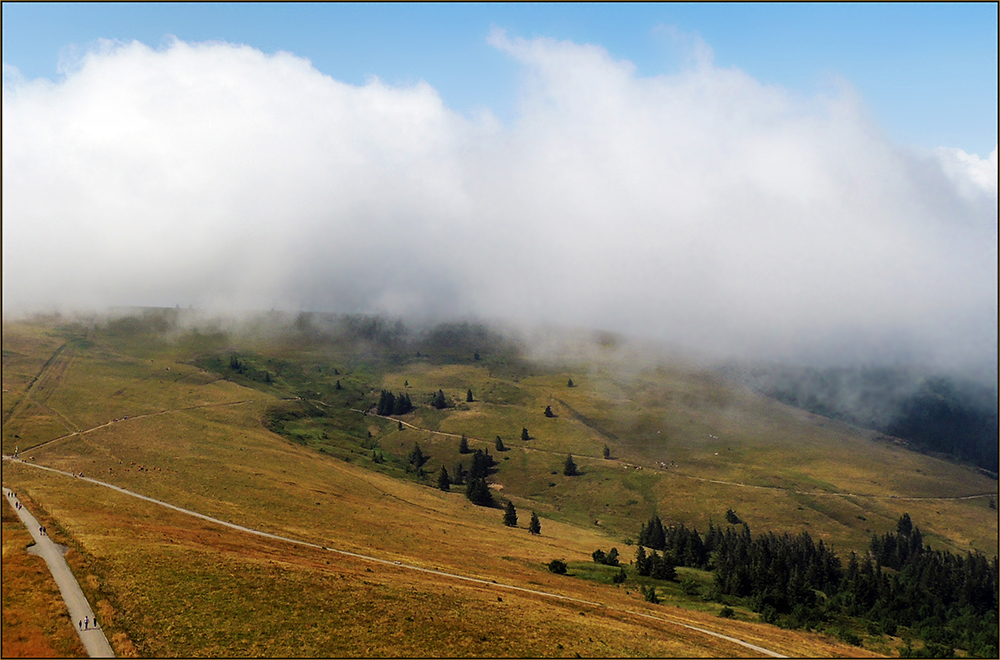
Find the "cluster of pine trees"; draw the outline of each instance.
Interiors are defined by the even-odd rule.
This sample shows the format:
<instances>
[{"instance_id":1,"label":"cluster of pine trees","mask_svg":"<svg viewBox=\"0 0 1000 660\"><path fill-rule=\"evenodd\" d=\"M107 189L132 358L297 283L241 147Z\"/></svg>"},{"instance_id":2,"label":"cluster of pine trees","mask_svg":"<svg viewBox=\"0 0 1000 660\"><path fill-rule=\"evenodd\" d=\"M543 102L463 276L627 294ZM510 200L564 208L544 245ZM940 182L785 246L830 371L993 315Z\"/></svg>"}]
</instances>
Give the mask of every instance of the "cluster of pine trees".
<instances>
[{"instance_id":1,"label":"cluster of pine trees","mask_svg":"<svg viewBox=\"0 0 1000 660\"><path fill-rule=\"evenodd\" d=\"M647 556L643 547L639 546L636 554L635 565L637 571L640 576L646 576L662 580L674 580L676 577L676 565L670 553L666 552L661 555L654 550Z\"/></svg>"},{"instance_id":2,"label":"cluster of pine trees","mask_svg":"<svg viewBox=\"0 0 1000 660\"><path fill-rule=\"evenodd\" d=\"M709 561L709 550L696 529L689 530L683 525L664 527L659 517L655 515L648 523L642 526L639 536L639 545L656 550L669 552L675 564L694 568L707 569ZM710 523L708 537L714 540L721 531Z\"/></svg>"},{"instance_id":3,"label":"cluster of pine trees","mask_svg":"<svg viewBox=\"0 0 1000 660\"><path fill-rule=\"evenodd\" d=\"M616 547L612 547L610 551L607 553L600 549L595 550L592 554L593 561L596 563L615 567L619 566L619 553Z\"/></svg>"},{"instance_id":4,"label":"cluster of pine trees","mask_svg":"<svg viewBox=\"0 0 1000 660\"><path fill-rule=\"evenodd\" d=\"M769 533L754 537L745 522L740 529L710 527L705 537L680 525L665 527L655 515L640 531L636 566L641 575L668 574L667 564L714 570L714 596L740 596L768 622L810 627L838 613L866 619L870 634L896 634L898 626L907 626L923 639L926 647L917 652L907 647L910 656L948 657L959 647L976 657L996 657L998 653L998 595L1000 563L977 552L963 556L925 546L919 529L905 513L897 523L897 532L872 536L867 554L860 559L852 552L846 571L833 549L813 540L806 531L796 536ZM648 557L642 546L654 549Z\"/></svg>"},{"instance_id":5,"label":"cluster of pine trees","mask_svg":"<svg viewBox=\"0 0 1000 660\"><path fill-rule=\"evenodd\" d=\"M817 603L815 589L830 595L837 590L842 574L840 559L820 540L817 545L806 531L794 537L787 534L779 536L771 532L753 537L747 525L743 524L740 533L730 528L709 540L708 546L715 569L714 585L717 593L749 597L752 609L761 613L766 621L775 622L778 614L787 614L795 611L798 618L803 621L810 619L804 609L813 608Z\"/></svg>"},{"instance_id":6,"label":"cluster of pine trees","mask_svg":"<svg viewBox=\"0 0 1000 660\"><path fill-rule=\"evenodd\" d=\"M998 577L1000 569L997 558L990 560L978 552L963 556L943 551L934 551L922 544L919 528L913 527L908 515L899 520L896 532L872 537L868 555L860 561L852 554L836 601L846 613L866 618L891 635L900 624L916 630L934 655L951 656L955 647L965 649L971 656L998 657Z\"/></svg>"},{"instance_id":7,"label":"cluster of pine trees","mask_svg":"<svg viewBox=\"0 0 1000 660\"><path fill-rule=\"evenodd\" d=\"M393 395L390 391L382 390L380 394L380 398L376 410L376 414L385 416L392 415L400 415L405 414L413 410L413 406L408 393L401 393L397 395Z\"/></svg>"}]
</instances>

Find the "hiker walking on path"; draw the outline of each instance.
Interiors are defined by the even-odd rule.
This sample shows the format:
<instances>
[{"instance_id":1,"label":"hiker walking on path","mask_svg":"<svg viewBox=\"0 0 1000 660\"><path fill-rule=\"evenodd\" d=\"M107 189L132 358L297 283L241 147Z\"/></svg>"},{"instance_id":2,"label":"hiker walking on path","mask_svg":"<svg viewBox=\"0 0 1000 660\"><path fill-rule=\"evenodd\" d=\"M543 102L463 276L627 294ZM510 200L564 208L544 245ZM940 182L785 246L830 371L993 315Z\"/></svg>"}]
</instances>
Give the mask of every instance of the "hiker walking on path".
<instances>
[{"instance_id":1,"label":"hiker walking on path","mask_svg":"<svg viewBox=\"0 0 1000 660\"><path fill-rule=\"evenodd\" d=\"M95 628L83 636L86 621L88 630L93 611L64 558L62 549L45 534L45 529L25 507L17 508L17 514L35 541L35 545L29 549L29 553L42 557L46 562L59 589L69 614L69 620L78 619L78 633L89 657L114 658L114 653L103 631ZM3 487L3 493L13 505L16 495L9 489Z\"/></svg>"}]
</instances>

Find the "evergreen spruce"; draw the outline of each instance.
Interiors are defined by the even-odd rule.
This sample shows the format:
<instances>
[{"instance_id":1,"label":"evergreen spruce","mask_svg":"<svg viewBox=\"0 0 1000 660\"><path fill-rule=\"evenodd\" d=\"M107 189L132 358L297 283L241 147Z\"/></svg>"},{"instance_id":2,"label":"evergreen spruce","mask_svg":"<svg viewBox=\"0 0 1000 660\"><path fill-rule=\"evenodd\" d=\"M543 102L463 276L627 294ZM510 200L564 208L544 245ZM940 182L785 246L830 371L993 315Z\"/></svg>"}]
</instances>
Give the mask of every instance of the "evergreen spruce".
<instances>
[{"instance_id":1,"label":"evergreen spruce","mask_svg":"<svg viewBox=\"0 0 1000 660\"><path fill-rule=\"evenodd\" d=\"M603 448L603 455L604 459L610 459L611 457L611 452L609 446L605 444Z\"/></svg>"},{"instance_id":2,"label":"evergreen spruce","mask_svg":"<svg viewBox=\"0 0 1000 660\"><path fill-rule=\"evenodd\" d=\"M459 454L466 454L470 453L469 444L468 446L468 441L465 435L463 434L460 441Z\"/></svg>"},{"instance_id":3,"label":"evergreen spruce","mask_svg":"<svg viewBox=\"0 0 1000 660\"><path fill-rule=\"evenodd\" d=\"M342 390L342 386L340 381L339 378L336 382L335 386L335 390L340 391L338 390Z\"/></svg>"},{"instance_id":4,"label":"evergreen spruce","mask_svg":"<svg viewBox=\"0 0 1000 660\"><path fill-rule=\"evenodd\" d=\"M530 440L530 436L527 428L522 428L521 437L521 441L526 441Z\"/></svg>"},{"instance_id":5,"label":"evergreen spruce","mask_svg":"<svg viewBox=\"0 0 1000 660\"><path fill-rule=\"evenodd\" d=\"M541 527L539 518L536 512L533 511L529 525L529 532L534 535L539 535L541 531Z\"/></svg>"},{"instance_id":6,"label":"evergreen spruce","mask_svg":"<svg viewBox=\"0 0 1000 660\"><path fill-rule=\"evenodd\" d=\"M517 517L515 506L512 502L508 501L506 505L505 512L503 518L504 525L511 527L516 527L518 518Z\"/></svg>"},{"instance_id":7,"label":"evergreen spruce","mask_svg":"<svg viewBox=\"0 0 1000 660\"><path fill-rule=\"evenodd\" d=\"M450 491L451 480L446 469L443 464L439 473L438 482L438 488L443 491Z\"/></svg>"},{"instance_id":8,"label":"evergreen spruce","mask_svg":"<svg viewBox=\"0 0 1000 660\"><path fill-rule=\"evenodd\" d=\"M567 386L571 388L575 386L574 385L572 378L569 378L568 381Z\"/></svg>"},{"instance_id":9,"label":"evergreen spruce","mask_svg":"<svg viewBox=\"0 0 1000 660\"><path fill-rule=\"evenodd\" d=\"M575 476L579 474L577 467L573 460L572 455L568 455L564 464L563 474L566 476Z\"/></svg>"},{"instance_id":10,"label":"evergreen spruce","mask_svg":"<svg viewBox=\"0 0 1000 660\"><path fill-rule=\"evenodd\" d=\"M467 394L466 401L469 402L473 402L474 400L473 394L471 389L467 389Z\"/></svg>"},{"instance_id":11,"label":"evergreen spruce","mask_svg":"<svg viewBox=\"0 0 1000 660\"><path fill-rule=\"evenodd\" d=\"M500 436L496 436L495 447L498 452L502 452L506 451L506 447L504 445Z\"/></svg>"},{"instance_id":12,"label":"evergreen spruce","mask_svg":"<svg viewBox=\"0 0 1000 660\"><path fill-rule=\"evenodd\" d=\"M547 405L544 411L544 416L548 418L551 418L555 417L555 416L550 406Z\"/></svg>"},{"instance_id":13,"label":"evergreen spruce","mask_svg":"<svg viewBox=\"0 0 1000 660\"><path fill-rule=\"evenodd\" d=\"M466 491L467 498L475 504L481 506L493 506L493 500L492 494L485 480L480 478L472 478L468 483Z\"/></svg>"},{"instance_id":14,"label":"evergreen spruce","mask_svg":"<svg viewBox=\"0 0 1000 660\"><path fill-rule=\"evenodd\" d=\"M423 454L418 443L416 443L408 456L408 462L418 468L422 467L427 460L427 459Z\"/></svg>"}]
</instances>

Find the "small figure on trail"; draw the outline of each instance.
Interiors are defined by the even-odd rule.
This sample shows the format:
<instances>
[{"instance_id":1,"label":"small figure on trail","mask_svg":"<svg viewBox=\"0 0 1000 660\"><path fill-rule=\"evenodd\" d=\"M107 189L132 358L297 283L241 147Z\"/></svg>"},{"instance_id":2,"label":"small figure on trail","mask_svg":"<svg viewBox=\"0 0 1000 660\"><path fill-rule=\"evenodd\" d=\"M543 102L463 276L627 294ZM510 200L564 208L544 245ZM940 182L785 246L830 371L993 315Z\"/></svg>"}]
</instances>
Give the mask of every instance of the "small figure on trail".
<instances>
[{"instance_id":1,"label":"small figure on trail","mask_svg":"<svg viewBox=\"0 0 1000 660\"><path fill-rule=\"evenodd\" d=\"M83 625L82 620L77 622L80 630L82 631L83 627Z\"/></svg>"},{"instance_id":2,"label":"small figure on trail","mask_svg":"<svg viewBox=\"0 0 1000 660\"><path fill-rule=\"evenodd\" d=\"M89 623L89 617L87 616L85 616L84 621L84 628L85 630L88 629Z\"/></svg>"}]
</instances>

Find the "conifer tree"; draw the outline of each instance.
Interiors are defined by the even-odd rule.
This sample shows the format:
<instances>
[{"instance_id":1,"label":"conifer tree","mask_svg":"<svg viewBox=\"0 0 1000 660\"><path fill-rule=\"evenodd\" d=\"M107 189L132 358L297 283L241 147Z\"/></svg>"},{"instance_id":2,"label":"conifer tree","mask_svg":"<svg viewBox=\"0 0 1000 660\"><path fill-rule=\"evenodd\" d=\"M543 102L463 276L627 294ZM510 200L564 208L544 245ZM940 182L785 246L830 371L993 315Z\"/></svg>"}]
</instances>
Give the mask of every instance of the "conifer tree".
<instances>
[{"instance_id":1,"label":"conifer tree","mask_svg":"<svg viewBox=\"0 0 1000 660\"><path fill-rule=\"evenodd\" d=\"M409 395L406 393L401 393L396 396L394 400L392 414L399 415L405 414L411 411L413 408Z\"/></svg>"},{"instance_id":2,"label":"conifer tree","mask_svg":"<svg viewBox=\"0 0 1000 660\"><path fill-rule=\"evenodd\" d=\"M572 378L569 378L568 381L567 386L571 388L575 386L574 385Z\"/></svg>"},{"instance_id":3,"label":"conifer tree","mask_svg":"<svg viewBox=\"0 0 1000 660\"><path fill-rule=\"evenodd\" d=\"M413 450L410 453L407 460L416 467L419 468L426 462L427 458L423 454L418 443L415 443Z\"/></svg>"},{"instance_id":4,"label":"conifer tree","mask_svg":"<svg viewBox=\"0 0 1000 660\"><path fill-rule=\"evenodd\" d=\"M511 527L516 527L518 518L517 517L515 506L512 502L508 501L506 507L503 519L504 525Z\"/></svg>"},{"instance_id":5,"label":"conifer tree","mask_svg":"<svg viewBox=\"0 0 1000 660\"><path fill-rule=\"evenodd\" d=\"M438 488L443 491L449 491L450 489L451 480L446 469L442 464L438 479Z\"/></svg>"},{"instance_id":6,"label":"conifer tree","mask_svg":"<svg viewBox=\"0 0 1000 660\"><path fill-rule=\"evenodd\" d=\"M534 535L539 535L541 531L541 527L539 518L536 512L533 511L529 525L529 532Z\"/></svg>"},{"instance_id":7,"label":"conifer tree","mask_svg":"<svg viewBox=\"0 0 1000 660\"><path fill-rule=\"evenodd\" d=\"M340 381L339 378L336 382L335 386L335 390L340 391L338 390L342 390L342 386Z\"/></svg>"},{"instance_id":8,"label":"conifer tree","mask_svg":"<svg viewBox=\"0 0 1000 660\"><path fill-rule=\"evenodd\" d=\"M496 436L495 448L499 452L503 452L507 450L501 439L500 436Z\"/></svg>"},{"instance_id":9,"label":"conifer tree","mask_svg":"<svg viewBox=\"0 0 1000 660\"><path fill-rule=\"evenodd\" d=\"M530 436L527 428L522 428L521 437L521 441L526 441L530 440Z\"/></svg>"},{"instance_id":10,"label":"conifer tree","mask_svg":"<svg viewBox=\"0 0 1000 660\"><path fill-rule=\"evenodd\" d=\"M473 402L474 400L473 394L471 389L467 389L467 396L466 401L469 402Z\"/></svg>"},{"instance_id":11,"label":"conifer tree","mask_svg":"<svg viewBox=\"0 0 1000 660\"><path fill-rule=\"evenodd\" d=\"M611 454L609 446L605 444L603 448L603 455L604 459L609 459L611 458Z\"/></svg>"},{"instance_id":12,"label":"conifer tree","mask_svg":"<svg viewBox=\"0 0 1000 660\"><path fill-rule=\"evenodd\" d=\"M452 482L455 485L463 485L466 481L467 471L466 471L463 463L460 462L455 466L454 475Z\"/></svg>"},{"instance_id":13,"label":"conifer tree","mask_svg":"<svg viewBox=\"0 0 1000 660\"><path fill-rule=\"evenodd\" d=\"M482 506L493 506L493 501L492 494L484 479L474 478L468 482L466 493L467 498L475 504Z\"/></svg>"},{"instance_id":14,"label":"conifer tree","mask_svg":"<svg viewBox=\"0 0 1000 660\"><path fill-rule=\"evenodd\" d=\"M437 393L433 396L432 405L437 409L443 409L447 406L447 402L444 395L443 391L439 389Z\"/></svg>"},{"instance_id":15,"label":"conifer tree","mask_svg":"<svg viewBox=\"0 0 1000 660\"><path fill-rule=\"evenodd\" d=\"M459 450L460 454L467 454L471 452L468 445L468 441L465 435L463 434L460 441L460 445Z\"/></svg>"},{"instance_id":16,"label":"conifer tree","mask_svg":"<svg viewBox=\"0 0 1000 660\"><path fill-rule=\"evenodd\" d=\"M574 476L578 475L577 467L573 460L572 455L568 455L566 460L564 466L563 474L567 476Z\"/></svg>"},{"instance_id":17,"label":"conifer tree","mask_svg":"<svg viewBox=\"0 0 1000 660\"><path fill-rule=\"evenodd\" d=\"M547 405L544 411L544 416L548 418L551 418L555 416L550 406Z\"/></svg>"}]
</instances>

